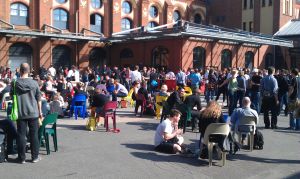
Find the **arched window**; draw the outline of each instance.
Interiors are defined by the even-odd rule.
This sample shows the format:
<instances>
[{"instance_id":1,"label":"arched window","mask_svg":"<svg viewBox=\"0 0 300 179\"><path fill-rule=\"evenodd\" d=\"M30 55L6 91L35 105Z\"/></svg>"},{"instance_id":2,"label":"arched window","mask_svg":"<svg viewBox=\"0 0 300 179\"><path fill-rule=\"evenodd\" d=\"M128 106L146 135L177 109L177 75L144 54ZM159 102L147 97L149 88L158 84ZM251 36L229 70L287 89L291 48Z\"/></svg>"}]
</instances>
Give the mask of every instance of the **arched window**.
<instances>
[{"instance_id":1,"label":"arched window","mask_svg":"<svg viewBox=\"0 0 300 179\"><path fill-rule=\"evenodd\" d=\"M90 17L90 29L93 31L101 33L103 32L103 23L102 19L103 19L101 15L97 14L92 14Z\"/></svg>"},{"instance_id":2,"label":"arched window","mask_svg":"<svg viewBox=\"0 0 300 179\"><path fill-rule=\"evenodd\" d=\"M11 46L10 45L9 52L9 58L8 65L11 69L13 72L18 67L20 67L20 64L23 63L28 63L32 68L31 64L32 60L32 48L28 44L22 43L16 43Z\"/></svg>"},{"instance_id":3,"label":"arched window","mask_svg":"<svg viewBox=\"0 0 300 179\"><path fill-rule=\"evenodd\" d=\"M52 62L53 66L57 69L60 67L70 67L71 65L71 52L70 48L64 45L61 45L54 47L52 51Z\"/></svg>"},{"instance_id":4,"label":"arched window","mask_svg":"<svg viewBox=\"0 0 300 179\"><path fill-rule=\"evenodd\" d=\"M57 3L62 4L67 2L67 0L56 0Z\"/></svg>"},{"instance_id":5,"label":"arched window","mask_svg":"<svg viewBox=\"0 0 300 179\"><path fill-rule=\"evenodd\" d=\"M269 53L267 55L266 53L265 60L265 68L267 68L271 66L274 66L273 54Z\"/></svg>"},{"instance_id":6,"label":"arched window","mask_svg":"<svg viewBox=\"0 0 300 179\"><path fill-rule=\"evenodd\" d=\"M202 47L195 47L193 50L193 68L203 69L205 65L206 54L206 50Z\"/></svg>"},{"instance_id":7,"label":"arched window","mask_svg":"<svg viewBox=\"0 0 300 179\"><path fill-rule=\"evenodd\" d=\"M133 58L134 56L132 50L128 48L123 49L120 53L120 57L121 59L126 58Z\"/></svg>"},{"instance_id":8,"label":"arched window","mask_svg":"<svg viewBox=\"0 0 300 179\"><path fill-rule=\"evenodd\" d=\"M152 21L150 22L149 22L147 26L150 28L152 28L158 26L158 24L156 22Z\"/></svg>"},{"instance_id":9,"label":"arched window","mask_svg":"<svg viewBox=\"0 0 300 179\"><path fill-rule=\"evenodd\" d=\"M201 24L202 22L202 18L200 14L196 14L194 17L194 23Z\"/></svg>"},{"instance_id":10,"label":"arched window","mask_svg":"<svg viewBox=\"0 0 300 179\"><path fill-rule=\"evenodd\" d=\"M177 10L176 9L173 13L173 19L175 22L180 20L181 18L180 12Z\"/></svg>"},{"instance_id":11,"label":"arched window","mask_svg":"<svg viewBox=\"0 0 300 179\"><path fill-rule=\"evenodd\" d=\"M167 48L160 46L155 48L152 51L152 63L151 65L155 67L160 66L168 66L169 50Z\"/></svg>"},{"instance_id":12,"label":"arched window","mask_svg":"<svg viewBox=\"0 0 300 179\"><path fill-rule=\"evenodd\" d=\"M152 18L154 18L158 16L158 11L157 7L153 6L151 6L149 10L149 13Z\"/></svg>"},{"instance_id":13,"label":"arched window","mask_svg":"<svg viewBox=\"0 0 300 179\"><path fill-rule=\"evenodd\" d=\"M123 13L127 14L131 13L132 9L132 6L128 1L124 1L122 4L122 9Z\"/></svg>"},{"instance_id":14,"label":"arched window","mask_svg":"<svg viewBox=\"0 0 300 179\"><path fill-rule=\"evenodd\" d=\"M97 48L93 48L90 52L89 57L89 66L95 68L93 67L100 66L102 67L105 63L106 65L106 53L104 49L102 48L101 48L95 47Z\"/></svg>"},{"instance_id":15,"label":"arched window","mask_svg":"<svg viewBox=\"0 0 300 179\"><path fill-rule=\"evenodd\" d=\"M231 67L232 66L231 62L232 64L232 55L230 50L226 49L224 49L221 53L221 67L222 69Z\"/></svg>"},{"instance_id":16,"label":"arched window","mask_svg":"<svg viewBox=\"0 0 300 179\"><path fill-rule=\"evenodd\" d=\"M122 31L127 30L132 28L132 21L131 20L127 18L123 18L121 23L121 27Z\"/></svg>"},{"instance_id":17,"label":"arched window","mask_svg":"<svg viewBox=\"0 0 300 179\"><path fill-rule=\"evenodd\" d=\"M69 27L68 23L69 19L68 12L63 9L59 8L53 11L53 26L58 28L61 29L68 29Z\"/></svg>"},{"instance_id":18,"label":"arched window","mask_svg":"<svg viewBox=\"0 0 300 179\"><path fill-rule=\"evenodd\" d=\"M252 69L254 66L254 53L250 51L249 51L245 53L245 68L247 68Z\"/></svg>"},{"instance_id":19,"label":"arched window","mask_svg":"<svg viewBox=\"0 0 300 179\"><path fill-rule=\"evenodd\" d=\"M12 3L10 7L10 23L16 25L24 25L28 26L29 24L28 11L28 7L25 5L21 3Z\"/></svg>"},{"instance_id":20,"label":"arched window","mask_svg":"<svg viewBox=\"0 0 300 179\"><path fill-rule=\"evenodd\" d=\"M91 0L91 6L96 9L98 9L102 7L102 0Z\"/></svg>"}]
</instances>

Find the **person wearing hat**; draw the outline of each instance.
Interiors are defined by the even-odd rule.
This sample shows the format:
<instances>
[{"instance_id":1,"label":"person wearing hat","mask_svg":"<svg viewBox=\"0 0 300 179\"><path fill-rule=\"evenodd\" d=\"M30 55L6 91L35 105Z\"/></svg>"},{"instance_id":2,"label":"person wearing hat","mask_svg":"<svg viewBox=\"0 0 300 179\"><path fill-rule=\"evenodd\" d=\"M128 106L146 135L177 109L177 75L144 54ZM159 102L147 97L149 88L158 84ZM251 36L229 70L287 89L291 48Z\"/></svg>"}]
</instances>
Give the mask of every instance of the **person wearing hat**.
<instances>
[{"instance_id":1,"label":"person wearing hat","mask_svg":"<svg viewBox=\"0 0 300 179\"><path fill-rule=\"evenodd\" d=\"M253 75L252 75L250 83L251 99L253 107L257 112L259 115L260 111L260 84L262 77L258 74L259 70L256 68L254 68L252 72Z\"/></svg>"}]
</instances>

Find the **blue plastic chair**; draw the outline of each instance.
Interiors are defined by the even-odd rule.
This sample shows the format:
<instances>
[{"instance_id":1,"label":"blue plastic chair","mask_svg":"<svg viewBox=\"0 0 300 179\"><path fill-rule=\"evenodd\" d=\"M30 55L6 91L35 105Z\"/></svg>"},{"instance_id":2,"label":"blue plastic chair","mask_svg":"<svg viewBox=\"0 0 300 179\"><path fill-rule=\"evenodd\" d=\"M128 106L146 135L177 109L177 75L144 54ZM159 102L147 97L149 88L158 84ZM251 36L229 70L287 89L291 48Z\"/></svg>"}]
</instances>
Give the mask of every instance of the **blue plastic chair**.
<instances>
[{"instance_id":1,"label":"blue plastic chair","mask_svg":"<svg viewBox=\"0 0 300 179\"><path fill-rule=\"evenodd\" d=\"M70 108L70 117L72 117L72 113L74 113L75 118L77 121L78 113L79 112L81 118L82 116L84 120L86 116L86 96L83 94L78 94L73 97L72 102Z\"/></svg>"}]
</instances>

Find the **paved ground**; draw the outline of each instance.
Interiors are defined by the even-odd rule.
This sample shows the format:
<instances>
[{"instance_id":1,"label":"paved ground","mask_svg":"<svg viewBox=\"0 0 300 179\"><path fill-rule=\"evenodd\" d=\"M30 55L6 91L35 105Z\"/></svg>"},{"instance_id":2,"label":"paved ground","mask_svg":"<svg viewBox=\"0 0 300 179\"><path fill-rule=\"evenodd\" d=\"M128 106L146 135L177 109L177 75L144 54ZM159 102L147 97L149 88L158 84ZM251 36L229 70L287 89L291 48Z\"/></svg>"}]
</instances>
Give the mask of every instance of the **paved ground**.
<instances>
[{"instance_id":1,"label":"paved ground","mask_svg":"<svg viewBox=\"0 0 300 179\"><path fill-rule=\"evenodd\" d=\"M229 156L225 167L220 167L220 161L215 161L214 166L208 167L207 160L192 158L185 158L180 156L163 154L153 151L153 140L154 134L158 121L152 118L137 118L132 114L133 109L128 108L119 112L118 122L117 126L122 131L119 133L106 132L101 126L98 131L94 132L87 131L84 126L87 120L62 119L58 123L58 137L59 151L46 155L45 149L41 147L41 155L42 159L39 163L33 164L28 161L25 165L15 163L11 158L8 162L0 164L0 178L111 178L200 178L271 178L300 178L300 132L284 130L288 125L288 118L280 116L278 125L280 128L276 130L266 130L261 128L262 133L264 134L265 142L264 150L256 150L252 152L244 151L239 151L235 156ZM194 133L189 131L184 135L186 143L193 149L197 146L197 141L200 134ZM30 158L29 153L26 157ZM258 126L262 126L261 122ZM53 144L51 148L53 152Z\"/></svg>"}]
</instances>

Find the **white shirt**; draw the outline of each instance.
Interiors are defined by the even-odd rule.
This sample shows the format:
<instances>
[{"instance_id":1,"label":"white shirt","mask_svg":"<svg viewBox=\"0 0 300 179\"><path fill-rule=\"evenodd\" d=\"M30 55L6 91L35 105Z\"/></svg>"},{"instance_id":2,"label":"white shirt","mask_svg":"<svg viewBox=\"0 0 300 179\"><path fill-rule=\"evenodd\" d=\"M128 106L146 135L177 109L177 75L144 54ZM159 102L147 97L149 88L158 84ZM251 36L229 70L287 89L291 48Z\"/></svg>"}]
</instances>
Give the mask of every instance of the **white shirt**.
<instances>
[{"instance_id":1,"label":"white shirt","mask_svg":"<svg viewBox=\"0 0 300 179\"><path fill-rule=\"evenodd\" d=\"M165 141L164 137L164 133L171 134L172 134L173 130L172 124L170 120L167 117L167 119L163 121L163 122L159 124L156 130L154 141L154 145L156 146L160 145L163 141Z\"/></svg>"},{"instance_id":2,"label":"white shirt","mask_svg":"<svg viewBox=\"0 0 300 179\"><path fill-rule=\"evenodd\" d=\"M54 77L56 74L56 69L54 67L50 67L48 70L50 74L50 75Z\"/></svg>"},{"instance_id":3,"label":"white shirt","mask_svg":"<svg viewBox=\"0 0 300 179\"><path fill-rule=\"evenodd\" d=\"M119 83L116 87L116 91L119 92L120 92L124 93L128 95L128 91L125 87L125 86Z\"/></svg>"},{"instance_id":4,"label":"white shirt","mask_svg":"<svg viewBox=\"0 0 300 179\"><path fill-rule=\"evenodd\" d=\"M136 71L131 71L130 74L131 78L131 82L137 81L137 80L141 82L142 79L141 74L140 72L135 70Z\"/></svg>"}]
</instances>

